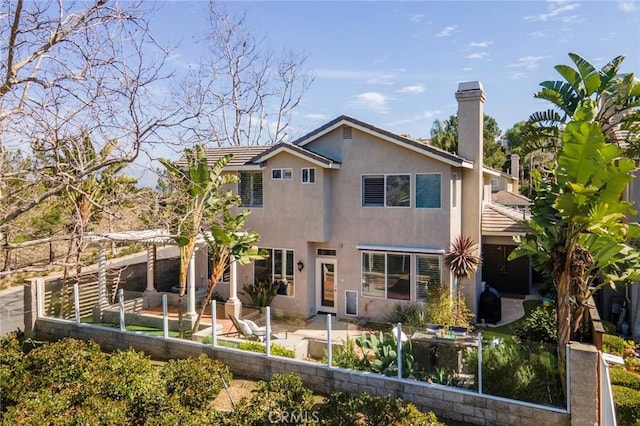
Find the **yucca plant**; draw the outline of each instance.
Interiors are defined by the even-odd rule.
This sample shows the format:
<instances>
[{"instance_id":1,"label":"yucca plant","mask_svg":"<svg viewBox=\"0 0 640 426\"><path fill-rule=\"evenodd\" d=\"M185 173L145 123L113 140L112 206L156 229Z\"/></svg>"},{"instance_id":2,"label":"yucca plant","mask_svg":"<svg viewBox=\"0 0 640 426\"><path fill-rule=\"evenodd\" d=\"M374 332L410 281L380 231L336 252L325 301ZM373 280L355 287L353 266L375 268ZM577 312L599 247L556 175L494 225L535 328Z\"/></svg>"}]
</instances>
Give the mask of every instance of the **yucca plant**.
<instances>
[{"instance_id":1,"label":"yucca plant","mask_svg":"<svg viewBox=\"0 0 640 426\"><path fill-rule=\"evenodd\" d=\"M449 252L445 256L444 261L448 268L453 272L456 282L456 299L454 303L454 316L456 322L468 322L469 317L469 313L462 298L460 288L460 281L464 278L470 278L476 272L482 261L481 256L478 254L477 245L470 237L461 235L452 242Z\"/></svg>"}]
</instances>

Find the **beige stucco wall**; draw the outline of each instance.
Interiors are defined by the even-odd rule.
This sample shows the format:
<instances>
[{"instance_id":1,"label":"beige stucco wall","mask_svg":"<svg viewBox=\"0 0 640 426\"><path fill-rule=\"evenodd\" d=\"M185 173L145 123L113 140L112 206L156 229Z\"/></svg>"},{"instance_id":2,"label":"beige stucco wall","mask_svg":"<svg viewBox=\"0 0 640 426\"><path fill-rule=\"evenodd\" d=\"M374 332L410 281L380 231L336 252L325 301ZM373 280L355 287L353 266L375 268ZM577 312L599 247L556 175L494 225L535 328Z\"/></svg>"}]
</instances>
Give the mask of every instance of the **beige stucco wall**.
<instances>
[{"instance_id":1,"label":"beige stucco wall","mask_svg":"<svg viewBox=\"0 0 640 426\"><path fill-rule=\"evenodd\" d=\"M342 163L340 170L329 170L316 166L316 185L301 184L300 168L314 166L309 162L285 151L267 160L264 170L264 207L253 209L248 221L249 227L261 234L261 247L294 249L295 261L302 260L305 266L302 272L295 270L295 297L277 296L272 305L275 310L308 315L316 313L316 249L322 247L335 249L337 254L337 315L345 316L345 291L352 290L359 294L358 315L373 318L382 318L399 301L365 297L360 294L362 251L356 248L357 244L367 244L430 248L447 250L451 239L460 232L462 194L461 187L462 172L442 162L385 141L380 140L370 134L353 129L351 140L342 140L342 129L338 128L305 147ZM361 192L362 174L411 174L411 208L362 207ZM441 209L415 209L415 173L441 173ZM288 181L271 181L271 168L293 168L293 179ZM239 267L239 287L253 281L253 266ZM457 173L457 207L450 209L452 188L452 171ZM443 282L448 285L451 280L443 265ZM416 297L412 287L412 301Z\"/></svg>"}]
</instances>

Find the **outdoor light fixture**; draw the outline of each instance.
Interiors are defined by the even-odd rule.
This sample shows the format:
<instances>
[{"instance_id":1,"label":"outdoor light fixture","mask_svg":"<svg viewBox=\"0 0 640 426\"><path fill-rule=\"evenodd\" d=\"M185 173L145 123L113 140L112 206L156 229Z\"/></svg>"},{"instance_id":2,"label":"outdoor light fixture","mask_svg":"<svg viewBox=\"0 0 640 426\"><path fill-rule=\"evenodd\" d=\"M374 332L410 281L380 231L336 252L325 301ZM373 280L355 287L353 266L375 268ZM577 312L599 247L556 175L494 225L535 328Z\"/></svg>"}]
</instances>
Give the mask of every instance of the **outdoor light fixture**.
<instances>
[{"instance_id":1,"label":"outdoor light fixture","mask_svg":"<svg viewBox=\"0 0 640 426\"><path fill-rule=\"evenodd\" d=\"M301 260L297 262L297 265L298 271L302 272L301 271L303 270L304 266L303 262Z\"/></svg>"}]
</instances>

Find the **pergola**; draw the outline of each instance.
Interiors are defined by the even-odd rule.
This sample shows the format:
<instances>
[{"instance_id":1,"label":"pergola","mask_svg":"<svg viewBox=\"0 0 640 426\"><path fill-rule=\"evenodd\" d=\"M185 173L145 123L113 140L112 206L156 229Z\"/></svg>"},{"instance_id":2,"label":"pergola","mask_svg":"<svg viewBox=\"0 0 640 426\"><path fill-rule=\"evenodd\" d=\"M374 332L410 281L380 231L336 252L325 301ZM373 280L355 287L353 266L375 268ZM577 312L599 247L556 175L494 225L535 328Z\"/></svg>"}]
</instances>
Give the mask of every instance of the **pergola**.
<instances>
[{"instance_id":1,"label":"pergola","mask_svg":"<svg viewBox=\"0 0 640 426\"><path fill-rule=\"evenodd\" d=\"M150 230L130 231L107 233L89 233L85 235L86 239L97 244L99 248L98 261L98 298L97 309L103 309L108 306L107 289L107 267L105 242L126 242L143 244L147 246L146 268L147 272L146 288L143 297L155 305L160 304L160 298L155 285L155 273L157 255L156 250L158 246L177 246L178 244L168 231L161 229L152 229ZM187 319L195 319L197 315L196 310L196 253L207 253L207 244L203 236L199 235L196 241L196 247L188 265L187 282L187 311L185 315ZM237 264L232 261L230 265L230 279L229 298L225 305L225 315L232 315L240 317L242 303L237 296Z\"/></svg>"}]
</instances>

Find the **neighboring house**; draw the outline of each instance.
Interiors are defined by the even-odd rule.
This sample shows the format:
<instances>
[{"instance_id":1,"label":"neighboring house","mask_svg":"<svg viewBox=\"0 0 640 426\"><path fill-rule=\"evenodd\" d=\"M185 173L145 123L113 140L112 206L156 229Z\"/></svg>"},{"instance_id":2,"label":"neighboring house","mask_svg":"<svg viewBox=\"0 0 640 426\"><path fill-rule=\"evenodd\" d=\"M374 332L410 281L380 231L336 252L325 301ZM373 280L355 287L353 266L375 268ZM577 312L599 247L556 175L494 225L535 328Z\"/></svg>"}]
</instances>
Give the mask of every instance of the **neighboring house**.
<instances>
[{"instance_id":1,"label":"neighboring house","mask_svg":"<svg viewBox=\"0 0 640 426\"><path fill-rule=\"evenodd\" d=\"M530 286L529 262L507 262L505 257L515 246L513 236L527 231L520 223L524 213L492 203L492 180L500 179L503 191L517 192L517 178L482 167L482 132L484 93L479 82L460 83L456 96L459 104L459 153L453 154L346 116L340 116L293 142L264 147L213 148L206 151L211 162L229 152L235 155L227 170L241 177L237 188L243 207L251 209L246 225L261 235L260 246L268 250L270 258L240 267L233 274L238 287L259 281L276 281L282 283L271 307L277 311L306 316L319 312L334 313L341 317L382 318L397 303L424 301L428 285L453 284L452 275L443 263L443 256L458 235L467 235L480 244L486 261L473 279L465 281L462 290L471 309L476 310L483 279L490 282L500 277L499 290L508 293L528 293ZM502 257L494 254L501 249Z\"/></svg>"}]
</instances>

